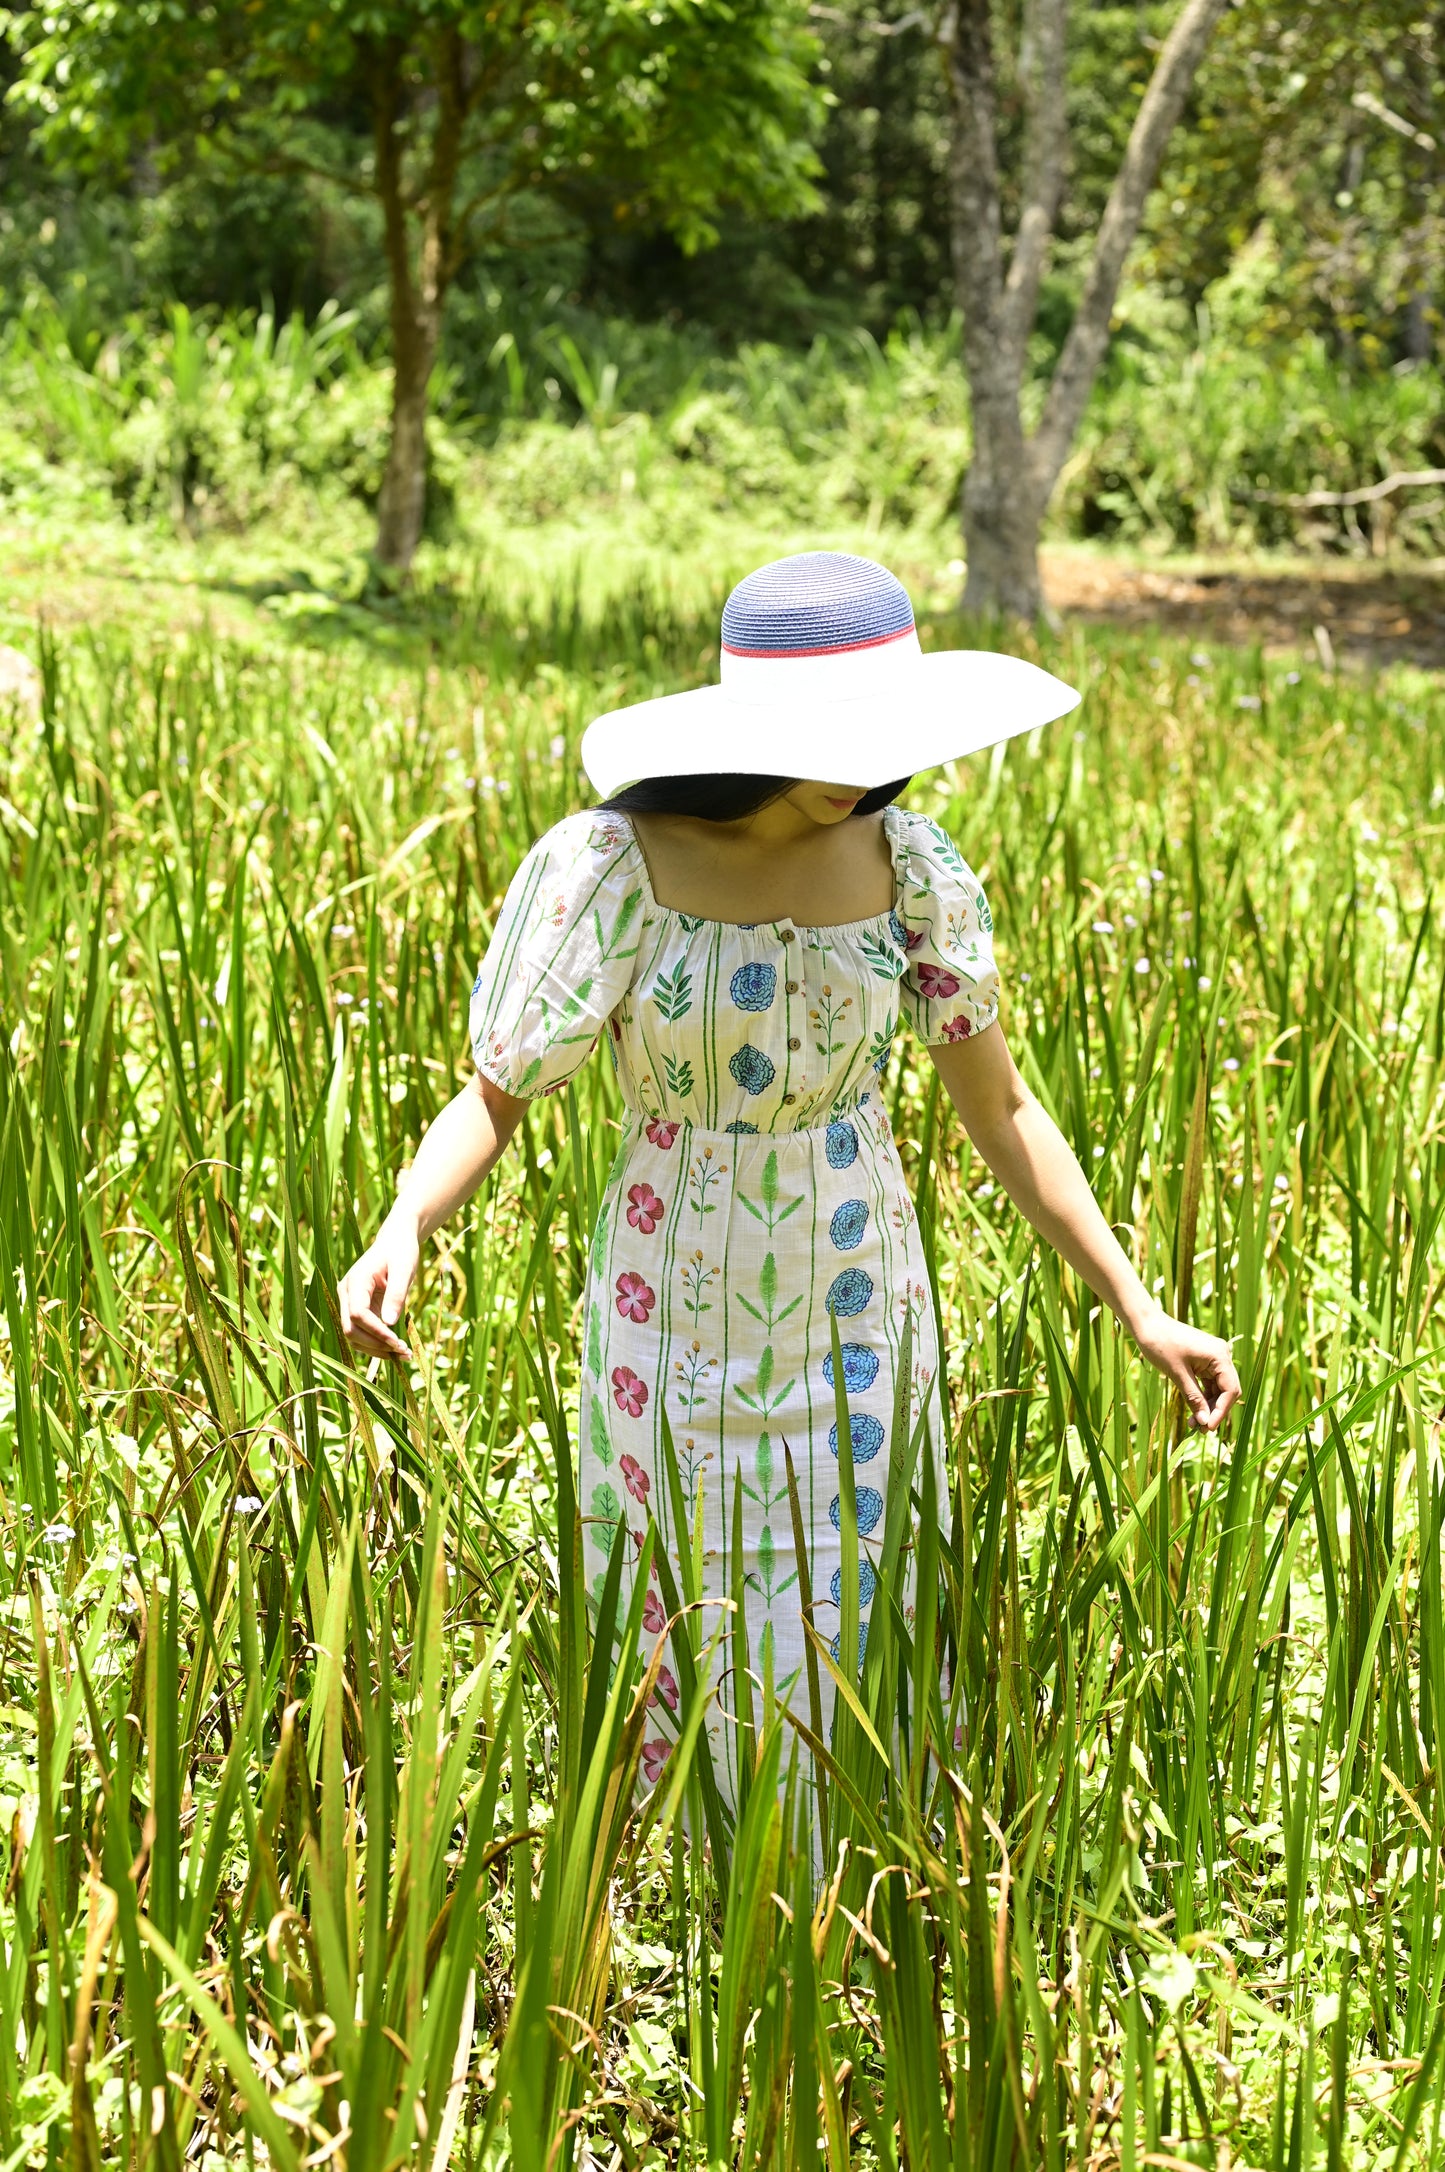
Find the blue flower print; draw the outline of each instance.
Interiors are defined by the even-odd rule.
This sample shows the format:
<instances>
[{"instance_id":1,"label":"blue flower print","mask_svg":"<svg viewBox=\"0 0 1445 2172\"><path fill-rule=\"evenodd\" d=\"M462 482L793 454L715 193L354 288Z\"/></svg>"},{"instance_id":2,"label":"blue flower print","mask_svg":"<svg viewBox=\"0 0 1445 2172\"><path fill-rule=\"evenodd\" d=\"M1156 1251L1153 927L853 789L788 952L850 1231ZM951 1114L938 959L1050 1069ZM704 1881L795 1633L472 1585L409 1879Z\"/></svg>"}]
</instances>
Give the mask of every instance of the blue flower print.
<instances>
[{"instance_id":1,"label":"blue flower print","mask_svg":"<svg viewBox=\"0 0 1445 2172\"><path fill-rule=\"evenodd\" d=\"M873 1563L864 1556L859 1562L859 1603L860 1609L870 1605L875 1592L877 1579ZM841 1606L842 1594L841 1567L834 1570L829 1587L834 1606Z\"/></svg>"},{"instance_id":2,"label":"blue flower print","mask_svg":"<svg viewBox=\"0 0 1445 2172\"><path fill-rule=\"evenodd\" d=\"M896 910L891 910L888 917L890 930L896 943L906 951L909 943L909 932L906 925Z\"/></svg>"},{"instance_id":3,"label":"blue flower print","mask_svg":"<svg viewBox=\"0 0 1445 2172\"><path fill-rule=\"evenodd\" d=\"M867 1463L876 1457L883 1443L884 1429L876 1417L863 1413L852 1413L849 1422L854 1464ZM829 1431L829 1446L834 1456L838 1456L838 1428L836 1422Z\"/></svg>"},{"instance_id":4,"label":"blue flower print","mask_svg":"<svg viewBox=\"0 0 1445 2172\"><path fill-rule=\"evenodd\" d=\"M856 1159L859 1151L858 1137L853 1125L843 1120L836 1120L828 1125L825 1142L825 1153L829 1165L836 1170L842 1170L851 1166Z\"/></svg>"},{"instance_id":5,"label":"blue flower print","mask_svg":"<svg viewBox=\"0 0 1445 2172\"><path fill-rule=\"evenodd\" d=\"M852 1199L842 1203L833 1213L829 1226L830 1239L835 1249L847 1251L857 1248L863 1238L868 1216L868 1207L862 1199Z\"/></svg>"},{"instance_id":6,"label":"blue flower print","mask_svg":"<svg viewBox=\"0 0 1445 2172\"><path fill-rule=\"evenodd\" d=\"M856 1497L857 1525L860 1535L868 1535L875 1529L883 1513L883 1497L875 1488L865 1486L857 1490ZM841 1497L835 1495L829 1509L830 1522L835 1530L841 1532Z\"/></svg>"},{"instance_id":7,"label":"blue flower print","mask_svg":"<svg viewBox=\"0 0 1445 2172\"><path fill-rule=\"evenodd\" d=\"M735 1120L726 1125L724 1129L729 1135L758 1135L759 1127L755 1124L742 1120Z\"/></svg>"},{"instance_id":8,"label":"blue flower print","mask_svg":"<svg viewBox=\"0 0 1445 2172\"><path fill-rule=\"evenodd\" d=\"M775 1081L776 1067L766 1054L749 1043L745 1043L729 1060L729 1070L734 1080L744 1091L755 1095L763 1092Z\"/></svg>"},{"instance_id":9,"label":"blue flower print","mask_svg":"<svg viewBox=\"0 0 1445 2172\"><path fill-rule=\"evenodd\" d=\"M759 962L749 962L738 968L731 977L730 990L732 1001L737 1008L750 1012L762 1012L767 1010L774 1000L776 985L776 970L772 965Z\"/></svg>"},{"instance_id":10,"label":"blue flower print","mask_svg":"<svg viewBox=\"0 0 1445 2172\"><path fill-rule=\"evenodd\" d=\"M880 1360L875 1352L861 1344L849 1342L841 1344L844 1385L849 1394L860 1394L866 1392L876 1380L880 1367ZM823 1377L830 1390L835 1387L835 1372L831 1350L823 1359L822 1367Z\"/></svg>"},{"instance_id":11,"label":"blue flower print","mask_svg":"<svg viewBox=\"0 0 1445 2172\"><path fill-rule=\"evenodd\" d=\"M840 1317L851 1317L862 1312L870 1302L873 1294L873 1279L861 1268L848 1268L839 1274L829 1288L826 1299L827 1311Z\"/></svg>"},{"instance_id":12,"label":"blue flower print","mask_svg":"<svg viewBox=\"0 0 1445 2172\"><path fill-rule=\"evenodd\" d=\"M868 1624L860 1621L858 1632L858 1672L861 1673L864 1661L866 1647ZM830 1648L835 1664L839 1662L841 1635L841 1631L832 1639Z\"/></svg>"}]
</instances>

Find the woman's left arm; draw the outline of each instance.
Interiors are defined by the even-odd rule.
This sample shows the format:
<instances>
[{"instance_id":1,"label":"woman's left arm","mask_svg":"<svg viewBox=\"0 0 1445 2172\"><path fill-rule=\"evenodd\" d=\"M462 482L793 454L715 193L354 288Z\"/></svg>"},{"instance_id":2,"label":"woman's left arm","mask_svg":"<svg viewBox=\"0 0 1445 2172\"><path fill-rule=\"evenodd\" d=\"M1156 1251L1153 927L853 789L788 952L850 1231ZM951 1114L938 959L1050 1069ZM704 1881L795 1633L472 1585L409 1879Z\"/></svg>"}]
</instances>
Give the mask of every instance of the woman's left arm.
<instances>
[{"instance_id":1,"label":"woman's left arm","mask_svg":"<svg viewBox=\"0 0 1445 2172\"><path fill-rule=\"evenodd\" d=\"M1142 1283L1101 1212L1084 1173L1064 1137L1020 1077L1000 1027L994 1024L972 1039L931 1046L929 1051L949 1096L978 1152L1020 1211L1124 1324L1146 1358L1179 1388L1199 1429L1216 1431L1240 1396L1240 1382L1226 1342L1167 1315Z\"/></svg>"}]
</instances>

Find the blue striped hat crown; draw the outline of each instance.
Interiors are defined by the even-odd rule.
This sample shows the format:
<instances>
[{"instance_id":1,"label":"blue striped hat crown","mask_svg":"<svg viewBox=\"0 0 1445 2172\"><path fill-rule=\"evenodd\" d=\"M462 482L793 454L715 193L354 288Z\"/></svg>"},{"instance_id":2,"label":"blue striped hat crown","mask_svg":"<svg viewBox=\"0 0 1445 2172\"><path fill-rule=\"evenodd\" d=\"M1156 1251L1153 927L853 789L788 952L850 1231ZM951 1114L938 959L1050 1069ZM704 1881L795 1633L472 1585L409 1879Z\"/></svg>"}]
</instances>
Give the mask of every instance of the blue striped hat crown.
<instances>
[{"instance_id":1,"label":"blue striped hat crown","mask_svg":"<svg viewBox=\"0 0 1445 2172\"><path fill-rule=\"evenodd\" d=\"M916 632L911 602L901 583L885 567L857 555L810 551L775 561L746 576L731 592L722 615L722 648L727 656L780 658L830 655L882 646Z\"/></svg>"}]
</instances>

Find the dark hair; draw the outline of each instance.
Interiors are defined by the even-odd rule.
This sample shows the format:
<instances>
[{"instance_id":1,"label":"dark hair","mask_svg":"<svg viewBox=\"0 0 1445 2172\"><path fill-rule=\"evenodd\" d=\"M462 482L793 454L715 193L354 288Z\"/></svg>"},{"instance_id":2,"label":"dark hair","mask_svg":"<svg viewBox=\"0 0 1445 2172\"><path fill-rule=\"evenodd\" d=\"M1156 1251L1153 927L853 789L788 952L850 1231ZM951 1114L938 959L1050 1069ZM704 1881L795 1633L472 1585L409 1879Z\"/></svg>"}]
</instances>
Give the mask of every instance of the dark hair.
<instances>
[{"instance_id":1,"label":"dark hair","mask_svg":"<svg viewBox=\"0 0 1445 2172\"><path fill-rule=\"evenodd\" d=\"M743 821L791 789L800 779L759 774L706 773L686 776L661 776L644 779L615 793L602 803L604 810L627 815L657 813L718 822ZM868 791L852 811L854 816L876 813L897 798L912 779L906 777Z\"/></svg>"}]
</instances>

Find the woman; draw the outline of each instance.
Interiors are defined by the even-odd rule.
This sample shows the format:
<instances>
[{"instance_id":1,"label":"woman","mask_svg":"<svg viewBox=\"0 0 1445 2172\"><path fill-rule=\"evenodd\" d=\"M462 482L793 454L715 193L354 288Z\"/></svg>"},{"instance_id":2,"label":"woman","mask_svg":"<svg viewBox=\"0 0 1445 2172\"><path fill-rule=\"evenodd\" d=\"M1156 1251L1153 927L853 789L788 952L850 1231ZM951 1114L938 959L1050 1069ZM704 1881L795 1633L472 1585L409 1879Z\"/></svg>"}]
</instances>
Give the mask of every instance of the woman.
<instances>
[{"instance_id":1,"label":"woman","mask_svg":"<svg viewBox=\"0 0 1445 2172\"><path fill-rule=\"evenodd\" d=\"M734 589L723 616L721 684L617 711L589 727L582 758L605 803L560 823L534 846L509 888L471 1000L473 1079L432 1124L381 1232L341 1285L341 1319L360 1351L406 1358L397 1328L424 1241L490 1171L531 1100L571 1078L605 1029L629 1112L594 1234L584 1312L579 1463L588 1574L595 1582L623 1517L639 1542L650 1510L675 1556L661 1425L666 1410L692 1528L701 1502L706 1593L720 1600L736 1589L732 1513L740 1474L749 1653L771 1622L776 1680L797 1682L805 1660L783 1444L797 1467L817 1628L836 1643L842 1547L831 1314L838 1326L855 1476L864 1634L881 1529L898 1361L910 1347L913 1415L937 1405L939 1358L926 1260L877 1081L901 1018L920 1036L976 1149L1021 1211L1117 1315L1205 1430L1217 1429L1240 1393L1226 1344L1166 1315L1129 1265L1061 1134L1020 1080L1000 1028L989 909L980 885L936 823L893 804L912 774L1048 722L1076 705L1074 692L1023 660L980 653L921 654L906 591L880 566L852 556L816 552L765 566ZM710 1729L719 1782L733 1794L733 1734L720 1708ZM672 1675L662 1675L656 1735L643 1754L651 1778L665 1761ZM647 1603L648 1626L664 1626L660 1594Z\"/></svg>"}]
</instances>

